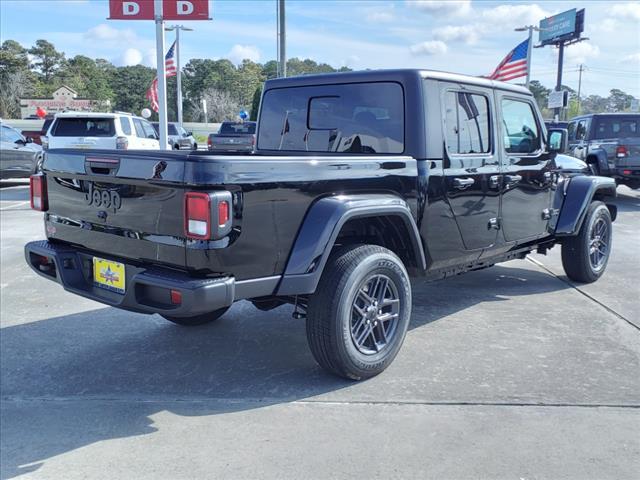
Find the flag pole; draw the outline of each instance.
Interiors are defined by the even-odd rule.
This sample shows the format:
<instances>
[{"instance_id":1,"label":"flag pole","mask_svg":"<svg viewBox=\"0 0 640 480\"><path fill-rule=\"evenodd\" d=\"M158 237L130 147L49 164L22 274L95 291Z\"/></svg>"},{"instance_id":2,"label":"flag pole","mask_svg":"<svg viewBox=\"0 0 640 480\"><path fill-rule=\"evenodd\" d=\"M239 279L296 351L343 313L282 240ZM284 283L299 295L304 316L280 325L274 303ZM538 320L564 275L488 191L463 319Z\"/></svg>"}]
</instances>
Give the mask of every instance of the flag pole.
<instances>
[{"instance_id":1,"label":"flag pole","mask_svg":"<svg viewBox=\"0 0 640 480\"><path fill-rule=\"evenodd\" d=\"M529 34L527 54L527 67L526 84L526 88L529 89L530 83L531 62L532 50L533 36L533 32L534 26L529 24L528 29Z\"/></svg>"},{"instance_id":2,"label":"flag pole","mask_svg":"<svg viewBox=\"0 0 640 480\"><path fill-rule=\"evenodd\" d=\"M163 0L154 0L155 7L154 11L156 27L156 42L157 64L158 94L158 110L159 118L160 150L167 150L168 144L167 106L166 83L165 60L165 42L163 12Z\"/></svg>"}]
</instances>

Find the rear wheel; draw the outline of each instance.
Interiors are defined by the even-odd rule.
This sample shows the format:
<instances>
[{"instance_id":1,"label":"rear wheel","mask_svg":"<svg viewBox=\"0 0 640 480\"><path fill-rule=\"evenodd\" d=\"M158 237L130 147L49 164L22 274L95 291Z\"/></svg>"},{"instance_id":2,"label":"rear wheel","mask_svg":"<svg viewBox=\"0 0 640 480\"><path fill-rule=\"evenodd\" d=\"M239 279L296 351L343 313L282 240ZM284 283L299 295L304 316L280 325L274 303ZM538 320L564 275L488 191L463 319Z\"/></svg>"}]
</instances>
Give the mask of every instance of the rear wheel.
<instances>
[{"instance_id":1,"label":"rear wheel","mask_svg":"<svg viewBox=\"0 0 640 480\"><path fill-rule=\"evenodd\" d=\"M195 326L213 322L222 316L231 307L223 307L223 308L216 310L212 312L194 316L188 317L177 317L162 315L165 319L176 324L183 326Z\"/></svg>"},{"instance_id":2,"label":"rear wheel","mask_svg":"<svg viewBox=\"0 0 640 480\"><path fill-rule=\"evenodd\" d=\"M565 272L570 279L584 283L590 283L596 281L605 271L611 251L612 231L612 222L610 212L604 203L600 201L594 201L590 205L580 230L577 236L566 239L562 245L562 262Z\"/></svg>"},{"instance_id":3,"label":"rear wheel","mask_svg":"<svg viewBox=\"0 0 640 480\"><path fill-rule=\"evenodd\" d=\"M306 325L308 343L317 362L329 372L345 378L358 380L374 376L386 369L396 356L404 340L411 314L411 291L409 279L402 261L390 250L373 245L343 247L332 254L325 268L315 294L309 298Z\"/></svg>"}]
</instances>

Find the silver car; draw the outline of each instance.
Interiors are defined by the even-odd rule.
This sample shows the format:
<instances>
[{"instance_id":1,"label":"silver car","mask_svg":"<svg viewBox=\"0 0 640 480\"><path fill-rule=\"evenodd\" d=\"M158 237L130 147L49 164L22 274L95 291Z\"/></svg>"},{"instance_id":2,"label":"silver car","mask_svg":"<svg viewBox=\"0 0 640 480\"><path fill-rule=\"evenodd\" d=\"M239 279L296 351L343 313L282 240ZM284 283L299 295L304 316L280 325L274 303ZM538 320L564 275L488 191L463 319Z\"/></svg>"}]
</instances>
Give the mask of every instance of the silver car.
<instances>
[{"instance_id":1,"label":"silver car","mask_svg":"<svg viewBox=\"0 0 640 480\"><path fill-rule=\"evenodd\" d=\"M187 132L178 122L168 122L168 140L173 150L197 150L198 146L192 132ZM159 136L159 126L158 122L153 122L153 125Z\"/></svg>"},{"instance_id":2,"label":"silver car","mask_svg":"<svg viewBox=\"0 0 640 480\"><path fill-rule=\"evenodd\" d=\"M0 178L4 179L13 178L25 178L40 170L43 157L43 151L41 146L34 143L30 137L25 138L19 131L5 124L0 124Z\"/></svg>"}]
</instances>

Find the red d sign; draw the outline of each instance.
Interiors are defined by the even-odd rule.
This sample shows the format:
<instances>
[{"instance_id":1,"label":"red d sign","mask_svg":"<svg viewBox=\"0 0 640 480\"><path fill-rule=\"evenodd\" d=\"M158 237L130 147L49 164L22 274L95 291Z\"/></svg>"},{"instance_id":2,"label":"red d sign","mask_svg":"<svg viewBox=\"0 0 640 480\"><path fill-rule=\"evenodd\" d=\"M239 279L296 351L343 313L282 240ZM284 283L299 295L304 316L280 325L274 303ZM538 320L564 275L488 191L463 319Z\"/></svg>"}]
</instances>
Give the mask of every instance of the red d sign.
<instances>
[{"instance_id":1,"label":"red d sign","mask_svg":"<svg viewBox=\"0 0 640 480\"><path fill-rule=\"evenodd\" d=\"M163 0L163 18L166 20L209 20L209 0Z\"/></svg>"},{"instance_id":2,"label":"red d sign","mask_svg":"<svg viewBox=\"0 0 640 480\"><path fill-rule=\"evenodd\" d=\"M154 20L154 0L109 0L109 4L110 14L109 19L126 20Z\"/></svg>"}]
</instances>

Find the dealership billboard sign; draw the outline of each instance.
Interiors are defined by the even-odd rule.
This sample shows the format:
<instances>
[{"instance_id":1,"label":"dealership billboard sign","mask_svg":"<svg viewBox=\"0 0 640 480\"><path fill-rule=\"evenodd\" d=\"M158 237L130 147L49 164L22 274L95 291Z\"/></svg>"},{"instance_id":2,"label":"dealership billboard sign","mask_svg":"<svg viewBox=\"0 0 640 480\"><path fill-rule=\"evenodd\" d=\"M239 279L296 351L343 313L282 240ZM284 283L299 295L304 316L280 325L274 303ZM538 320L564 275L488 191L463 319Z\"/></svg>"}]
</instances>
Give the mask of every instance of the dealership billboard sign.
<instances>
[{"instance_id":1,"label":"dealership billboard sign","mask_svg":"<svg viewBox=\"0 0 640 480\"><path fill-rule=\"evenodd\" d=\"M209 0L162 0L162 20L209 20ZM155 20L155 15L154 0L109 0L109 4L110 20Z\"/></svg>"},{"instance_id":2,"label":"dealership billboard sign","mask_svg":"<svg viewBox=\"0 0 640 480\"><path fill-rule=\"evenodd\" d=\"M539 28L539 40L542 45L556 44L562 41L567 41L579 38L584 29L584 9L579 10L573 9L544 19L540 21Z\"/></svg>"}]
</instances>

